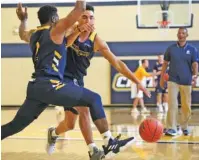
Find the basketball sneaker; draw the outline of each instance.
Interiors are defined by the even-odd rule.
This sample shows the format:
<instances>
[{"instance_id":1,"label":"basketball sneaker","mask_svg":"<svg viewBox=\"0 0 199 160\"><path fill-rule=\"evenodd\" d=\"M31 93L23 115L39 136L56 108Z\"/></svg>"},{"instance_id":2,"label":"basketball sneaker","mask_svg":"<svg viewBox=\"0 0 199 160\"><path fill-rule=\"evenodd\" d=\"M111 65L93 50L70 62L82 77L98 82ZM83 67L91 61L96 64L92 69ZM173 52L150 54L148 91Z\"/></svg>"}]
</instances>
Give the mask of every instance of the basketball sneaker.
<instances>
[{"instance_id":1,"label":"basketball sneaker","mask_svg":"<svg viewBox=\"0 0 199 160\"><path fill-rule=\"evenodd\" d=\"M165 135L170 136L176 136L177 134L177 132L173 129L168 129L165 134Z\"/></svg>"},{"instance_id":2,"label":"basketball sneaker","mask_svg":"<svg viewBox=\"0 0 199 160\"><path fill-rule=\"evenodd\" d=\"M48 130L47 140L46 151L50 156L53 152L54 152L55 148L56 141L58 137L59 136L53 136L52 133L55 129L54 127L50 127Z\"/></svg>"},{"instance_id":3,"label":"basketball sneaker","mask_svg":"<svg viewBox=\"0 0 199 160\"><path fill-rule=\"evenodd\" d=\"M91 151L88 152L90 160L100 160L105 158L104 152L96 147L93 148L93 153L89 152Z\"/></svg>"},{"instance_id":4,"label":"basketball sneaker","mask_svg":"<svg viewBox=\"0 0 199 160\"><path fill-rule=\"evenodd\" d=\"M135 140L135 138L133 137L128 138L123 140L119 140L120 138L121 137L117 137L114 139L110 138L107 146L102 146L104 150L105 158L108 159L112 158L113 157L120 152L123 151L132 145L132 144Z\"/></svg>"},{"instance_id":5,"label":"basketball sneaker","mask_svg":"<svg viewBox=\"0 0 199 160\"><path fill-rule=\"evenodd\" d=\"M183 134L186 136L190 135L190 131L187 129L183 129Z\"/></svg>"},{"instance_id":6,"label":"basketball sneaker","mask_svg":"<svg viewBox=\"0 0 199 160\"><path fill-rule=\"evenodd\" d=\"M176 128L177 128L177 135L181 135L182 133L182 132L181 128L178 124ZM166 127L165 129L164 127L163 133L166 133L167 131Z\"/></svg>"}]
</instances>

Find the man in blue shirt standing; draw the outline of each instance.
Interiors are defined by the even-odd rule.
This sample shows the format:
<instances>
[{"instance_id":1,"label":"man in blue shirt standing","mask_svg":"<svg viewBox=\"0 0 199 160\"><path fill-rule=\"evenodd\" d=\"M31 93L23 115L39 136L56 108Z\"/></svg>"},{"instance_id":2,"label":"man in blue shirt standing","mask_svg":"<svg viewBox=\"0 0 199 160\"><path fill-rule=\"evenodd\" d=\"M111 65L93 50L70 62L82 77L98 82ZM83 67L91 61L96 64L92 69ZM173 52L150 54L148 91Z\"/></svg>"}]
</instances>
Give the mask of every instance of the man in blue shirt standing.
<instances>
[{"instance_id":1,"label":"man in blue shirt standing","mask_svg":"<svg viewBox=\"0 0 199 160\"><path fill-rule=\"evenodd\" d=\"M186 38L188 37L188 30L185 28L179 28L177 36L178 38L178 42L168 47L166 52L164 56L164 61L161 74L160 85L163 89L164 87L164 79L163 77L167 67L169 64L169 71L168 94L168 100L169 98L168 105L169 105L166 124L167 129L166 134L166 135L173 136L177 135L177 125L178 105L178 92L180 92L181 100L181 106L182 112L181 121L181 125L183 132L184 135L189 135L188 124L188 122L191 116L191 98L192 84L196 84L196 79L198 75L198 71L197 54L198 52L196 48L186 42Z\"/></svg>"}]
</instances>

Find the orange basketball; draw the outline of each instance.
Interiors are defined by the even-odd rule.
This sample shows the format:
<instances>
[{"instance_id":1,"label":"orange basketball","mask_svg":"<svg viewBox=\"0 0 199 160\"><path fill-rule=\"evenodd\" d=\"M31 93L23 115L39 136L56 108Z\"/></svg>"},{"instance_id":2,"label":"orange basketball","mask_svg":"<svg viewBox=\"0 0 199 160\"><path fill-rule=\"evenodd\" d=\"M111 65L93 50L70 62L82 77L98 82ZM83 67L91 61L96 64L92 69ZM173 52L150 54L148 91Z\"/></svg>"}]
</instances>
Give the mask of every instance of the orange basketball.
<instances>
[{"instance_id":1,"label":"orange basketball","mask_svg":"<svg viewBox=\"0 0 199 160\"><path fill-rule=\"evenodd\" d=\"M163 127L162 123L157 120L153 118L147 118L149 119L145 119L140 125L139 129L139 133L141 137L141 138L147 142L156 142L160 139L163 134Z\"/></svg>"},{"instance_id":2,"label":"orange basketball","mask_svg":"<svg viewBox=\"0 0 199 160\"><path fill-rule=\"evenodd\" d=\"M164 80L167 81L169 80L169 76L168 73L165 73L164 76Z\"/></svg>"}]
</instances>

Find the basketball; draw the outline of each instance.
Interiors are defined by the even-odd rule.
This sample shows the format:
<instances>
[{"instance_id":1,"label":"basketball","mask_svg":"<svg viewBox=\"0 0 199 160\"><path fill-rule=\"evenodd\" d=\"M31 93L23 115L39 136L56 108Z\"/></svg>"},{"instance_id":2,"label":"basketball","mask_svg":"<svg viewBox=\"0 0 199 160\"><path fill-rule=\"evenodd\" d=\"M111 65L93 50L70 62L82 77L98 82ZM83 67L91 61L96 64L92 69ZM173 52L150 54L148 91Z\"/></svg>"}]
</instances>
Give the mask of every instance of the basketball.
<instances>
[{"instance_id":1,"label":"basketball","mask_svg":"<svg viewBox=\"0 0 199 160\"><path fill-rule=\"evenodd\" d=\"M163 127L162 123L157 120L153 118L150 118L146 119L140 124L139 129L139 133L142 139L147 142L157 142L161 137L163 133Z\"/></svg>"},{"instance_id":2,"label":"basketball","mask_svg":"<svg viewBox=\"0 0 199 160\"><path fill-rule=\"evenodd\" d=\"M165 73L164 76L164 80L167 81L169 80L169 76L168 73Z\"/></svg>"}]
</instances>

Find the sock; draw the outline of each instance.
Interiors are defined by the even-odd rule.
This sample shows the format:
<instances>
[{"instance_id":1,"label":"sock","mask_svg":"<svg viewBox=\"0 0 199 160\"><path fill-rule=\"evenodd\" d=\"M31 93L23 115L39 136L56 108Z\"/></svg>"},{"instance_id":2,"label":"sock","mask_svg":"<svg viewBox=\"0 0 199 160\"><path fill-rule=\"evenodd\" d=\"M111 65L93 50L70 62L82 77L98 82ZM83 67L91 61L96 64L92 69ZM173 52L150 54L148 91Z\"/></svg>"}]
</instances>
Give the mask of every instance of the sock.
<instances>
[{"instance_id":1,"label":"sock","mask_svg":"<svg viewBox=\"0 0 199 160\"><path fill-rule=\"evenodd\" d=\"M110 138L114 139L113 138L111 132L109 130L101 134L104 142L104 145L107 146Z\"/></svg>"},{"instance_id":2,"label":"sock","mask_svg":"<svg viewBox=\"0 0 199 160\"><path fill-rule=\"evenodd\" d=\"M57 137L58 136L55 131L57 130L55 128L52 132L52 136Z\"/></svg>"},{"instance_id":3,"label":"sock","mask_svg":"<svg viewBox=\"0 0 199 160\"><path fill-rule=\"evenodd\" d=\"M162 107L162 104L158 103L157 102L157 107Z\"/></svg>"},{"instance_id":4,"label":"sock","mask_svg":"<svg viewBox=\"0 0 199 160\"><path fill-rule=\"evenodd\" d=\"M163 102L163 105L164 107L169 105L168 104L167 102Z\"/></svg>"},{"instance_id":5,"label":"sock","mask_svg":"<svg viewBox=\"0 0 199 160\"><path fill-rule=\"evenodd\" d=\"M91 156L93 153L93 149L98 147L96 145L95 143L90 143L88 146L88 148L90 152Z\"/></svg>"},{"instance_id":6,"label":"sock","mask_svg":"<svg viewBox=\"0 0 199 160\"><path fill-rule=\"evenodd\" d=\"M168 111L168 103L164 102L163 104L165 111Z\"/></svg>"}]
</instances>

